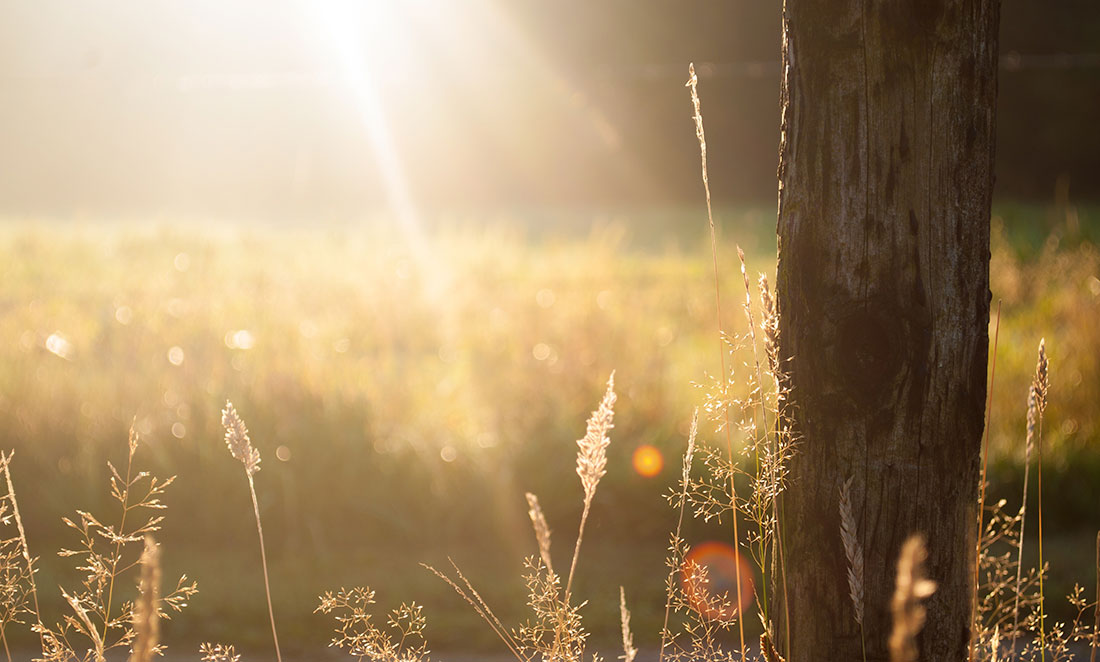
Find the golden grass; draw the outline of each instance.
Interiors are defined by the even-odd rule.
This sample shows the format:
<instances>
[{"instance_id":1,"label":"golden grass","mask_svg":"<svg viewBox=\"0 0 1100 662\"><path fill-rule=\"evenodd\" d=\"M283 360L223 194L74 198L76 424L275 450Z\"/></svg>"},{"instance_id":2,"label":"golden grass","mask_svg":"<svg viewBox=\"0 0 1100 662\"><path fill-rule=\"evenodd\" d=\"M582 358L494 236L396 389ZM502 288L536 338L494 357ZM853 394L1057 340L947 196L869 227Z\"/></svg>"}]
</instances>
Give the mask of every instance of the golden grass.
<instances>
[{"instance_id":1,"label":"golden grass","mask_svg":"<svg viewBox=\"0 0 1100 662\"><path fill-rule=\"evenodd\" d=\"M236 653L234 646L228 645L204 643L200 646L201 662L240 662L241 656Z\"/></svg>"},{"instance_id":2,"label":"golden grass","mask_svg":"<svg viewBox=\"0 0 1100 662\"><path fill-rule=\"evenodd\" d=\"M674 600L677 594L676 585L677 575L682 572L682 562L681 551L683 544L682 534L685 509L689 499L692 465L698 428L698 409L693 414L685 452L682 459L682 472L678 490L668 495L669 504L677 510L677 521L675 529L671 536L669 549L671 556L667 563L669 570L665 585L666 598L663 623L661 630L661 643L658 662L663 662L666 649L673 639L669 629L669 620Z\"/></svg>"},{"instance_id":3,"label":"golden grass","mask_svg":"<svg viewBox=\"0 0 1100 662\"><path fill-rule=\"evenodd\" d=\"M903 544L897 564L896 588L891 604L893 628L889 643L891 662L916 662L918 658L916 638L924 626L927 614L922 602L936 591L936 583L925 576L924 563L927 557L924 537L915 534Z\"/></svg>"},{"instance_id":4,"label":"golden grass","mask_svg":"<svg viewBox=\"0 0 1100 662\"><path fill-rule=\"evenodd\" d=\"M697 90L698 80L693 63L689 63L689 79L686 85L690 90L693 107L697 139L700 147L701 173L705 191L708 225L710 233L714 279L715 309L717 323L721 376L726 379L726 352L723 327L718 256L718 243L716 235L707 168L707 152L700 98ZM739 519L734 472L729 474L732 511L733 540L735 549L740 547ZM728 404L723 409L726 436L727 458L731 465L735 462L730 429L729 408ZM745 662L746 652L743 619L737 619L741 660ZM740 571L736 575L736 589L739 597L742 593L742 585Z\"/></svg>"},{"instance_id":5,"label":"golden grass","mask_svg":"<svg viewBox=\"0 0 1100 662\"><path fill-rule=\"evenodd\" d=\"M0 593L0 610L7 622L26 624L23 615L31 618L29 629L39 637L42 654L38 662L104 662L114 649L130 649L133 659L146 660L161 649L156 636L157 622L168 617L168 610L180 612L197 591L197 586L182 575L173 590L161 597L154 585L160 582L153 558L156 548L149 536L162 528L164 503L162 497L175 478L163 480L135 468L135 460L140 444L136 433L129 437L127 470L124 476L108 461L110 496L119 506L118 525L107 525L89 511L77 511L76 518L62 518L65 525L78 533L78 546L59 550L59 556L76 560L76 570L84 575L77 588L58 587L58 592L68 610L52 625L44 620L37 596L35 559L31 557L11 478L12 454L0 455L7 487L3 510L10 506L18 536L0 541L0 549L18 543L19 555L0 555L0 577L11 580ZM115 588L122 577L131 577L138 572L143 586L136 599L122 601L115 610ZM20 572L17 566L21 561L27 572ZM10 522L8 517L0 517L6 526ZM140 544L144 551L133 549Z\"/></svg>"},{"instance_id":6,"label":"golden grass","mask_svg":"<svg viewBox=\"0 0 1100 662\"><path fill-rule=\"evenodd\" d=\"M282 662L272 602L266 551L260 514L253 476L259 471L261 459L258 451L252 446L246 426L237 413L232 403L227 401L222 413L222 423L225 429L225 442L233 457L241 462L244 467L250 491L259 541L266 596L274 646L278 662Z\"/></svg>"},{"instance_id":7,"label":"golden grass","mask_svg":"<svg viewBox=\"0 0 1100 662\"><path fill-rule=\"evenodd\" d=\"M140 593L133 609L133 627L136 634L129 662L151 662L154 656L159 654L159 596L161 571L159 557L159 548L151 535L145 535L145 548L140 559L141 571L139 589Z\"/></svg>"},{"instance_id":8,"label":"golden grass","mask_svg":"<svg viewBox=\"0 0 1100 662\"><path fill-rule=\"evenodd\" d=\"M414 603L401 605L389 613L385 628L381 628L373 622L369 607L375 603L375 592L367 588L358 587L351 589L341 589L335 592L330 591L321 596L315 612L333 616L336 622L335 635L329 646L345 650L348 654L361 660L368 659L374 662L427 662L429 653L424 635L426 619L420 606Z\"/></svg>"},{"instance_id":9,"label":"golden grass","mask_svg":"<svg viewBox=\"0 0 1100 662\"><path fill-rule=\"evenodd\" d=\"M978 630L978 593L980 582L981 557L983 546L985 503L988 477L989 441L990 420L996 372L996 363L1001 314L1001 303L999 299L996 316L994 338L990 360L991 364L985 416L985 426L983 430L981 471L979 479L979 497L977 513L977 534L974 567L973 593L971 598L972 610L970 629L970 640L968 644L968 659L974 661L974 638ZM995 630L995 639L999 643L999 630ZM993 650L997 651L997 646L993 645Z\"/></svg>"},{"instance_id":10,"label":"golden grass","mask_svg":"<svg viewBox=\"0 0 1100 662\"><path fill-rule=\"evenodd\" d=\"M7 453L0 452L0 469L3 473L6 485L6 491L1 512L6 515L9 505L11 510L11 518L17 527L17 538L4 540L4 547L15 546L24 566L19 568L20 560L12 553L5 555L3 576L5 580L5 586L3 606L4 618L0 625L0 632L8 662L12 661L5 631L10 623L21 623L20 616L30 611L27 605L29 599L33 608L30 614L34 619L33 630L38 633L43 649L47 644L38 597L35 563L36 559L30 555L28 543L11 476L10 465L14 456L14 451Z\"/></svg>"},{"instance_id":11,"label":"golden grass","mask_svg":"<svg viewBox=\"0 0 1100 662\"><path fill-rule=\"evenodd\" d=\"M1040 339L1035 377L1029 390L1028 403L1027 445L1031 445L1034 436L1037 449L1038 517L1039 597L1039 613L1038 618L1040 642L1040 659L1046 661L1046 623L1044 581L1043 542L1042 469L1043 465L1042 450L1042 418L1046 405L1048 385L1048 361L1045 350L1045 339Z\"/></svg>"},{"instance_id":12,"label":"golden grass","mask_svg":"<svg viewBox=\"0 0 1100 662\"><path fill-rule=\"evenodd\" d=\"M614 407L617 397L614 391L614 372L608 379L606 392L597 409L588 420L585 437L577 441L578 449L576 471L581 480L584 493L584 504L574 551L565 590L565 603L569 602L574 575L586 524L599 481L606 474L607 456L607 448L610 442L608 434L613 425Z\"/></svg>"},{"instance_id":13,"label":"golden grass","mask_svg":"<svg viewBox=\"0 0 1100 662\"><path fill-rule=\"evenodd\" d=\"M553 572L552 558L550 554L551 540L551 532L542 511L536 495L529 492L525 494L529 508L528 512L534 529L541 559L544 564L549 571Z\"/></svg>"},{"instance_id":14,"label":"golden grass","mask_svg":"<svg viewBox=\"0 0 1100 662\"><path fill-rule=\"evenodd\" d=\"M1096 579L1096 590L1094 594L1094 614L1093 637L1090 647L1090 662L1096 662L1097 649L1100 647L1100 533L1098 531L1096 545L1096 557L1095 561Z\"/></svg>"},{"instance_id":15,"label":"golden grass","mask_svg":"<svg viewBox=\"0 0 1100 662\"><path fill-rule=\"evenodd\" d=\"M525 563L528 572L525 577L533 619L515 629L510 629L505 626L453 561L454 578L430 566L425 566L449 585L484 620L517 660L527 662L536 658L566 661L583 659L588 634L583 627L580 611L584 604L571 604L571 587L579 556L587 519L600 480L606 473L609 433L613 426L614 408L617 397L614 390L614 372L608 379L606 390L597 408L588 419L585 436L578 440L576 472L580 478L583 492L583 508L567 581L563 592L560 578L549 563L550 547L549 530L536 497L530 493L526 495L540 556L528 558ZM629 635L628 618L623 594L621 612L625 655L630 655L632 640Z\"/></svg>"},{"instance_id":16,"label":"golden grass","mask_svg":"<svg viewBox=\"0 0 1100 662\"><path fill-rule=\"evenodd\" d=\"M624 662L633 662L638 652L634 645L633 634L630 628L630 613L627 608L625 593L625 589L620 585L620 618L622 634L623 654L620 658Z\"/></svg>"}]
</instances>

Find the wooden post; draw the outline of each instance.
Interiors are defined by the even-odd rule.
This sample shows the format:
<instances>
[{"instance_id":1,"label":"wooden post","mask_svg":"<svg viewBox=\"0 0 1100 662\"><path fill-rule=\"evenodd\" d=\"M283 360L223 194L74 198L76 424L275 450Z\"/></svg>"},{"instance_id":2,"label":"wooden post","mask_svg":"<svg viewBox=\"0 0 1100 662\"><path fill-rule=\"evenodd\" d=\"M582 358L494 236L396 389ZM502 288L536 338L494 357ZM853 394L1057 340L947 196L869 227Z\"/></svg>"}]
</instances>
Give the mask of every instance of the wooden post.
<instances>
[{"instance_id":1,"label":"wooden post","mask_svg":"<svg viewBox=\"0 0 1100 662\"><path fill-rule=\"evenodd\" d=\"M778 291L781 355L785 362L791 429L799 439L782 505L790 604L790 662L862 660L859 630L848 593L845 556L839 533L838 488L852 477L851 497L865 564L865 629L868 660L886 660L896 560L902 543L913 532L925 533L929 545L928 573L941 587L928 604L928 621L920 642L922 660L966 660L969 633L980 444L986 388L989 305L989 228L995 124L999 0L892 0L879 2L786 0L784 10L782 135L780 169ZM776 624L777 641L785 646L783 624Z\"/></svg>"}]
</instances>

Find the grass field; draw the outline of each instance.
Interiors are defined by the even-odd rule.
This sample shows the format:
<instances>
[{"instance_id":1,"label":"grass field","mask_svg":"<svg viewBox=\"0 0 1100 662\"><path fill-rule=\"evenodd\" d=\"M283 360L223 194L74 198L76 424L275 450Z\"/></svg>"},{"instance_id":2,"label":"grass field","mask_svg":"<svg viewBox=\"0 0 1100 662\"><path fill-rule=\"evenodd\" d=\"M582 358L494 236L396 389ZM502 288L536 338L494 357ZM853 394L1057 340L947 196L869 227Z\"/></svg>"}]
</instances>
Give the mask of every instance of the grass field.
<instances>
[{"instance_id":1,"label":"grass field","mask_svg":"<svg viewBox=\"0 0 1100 662\"><path fill-rule=\"evenodd\" d=\"M700 384L717 371L713 283L701 214L684 210L633 222L629 216L588 225L573 219L564 231L526 223L443 222L412 248L397 233L339 225L295 228L8 223L0 236L0 446L17 450L12 466L31 545L40 556L44 587L72 580L65 561L46 552L72 540L58 519L78 508L97 512L108 507L106 460L124 460L130 423L144 438L143 461L156 474L180 476L166 499L165 564L198 578L201 592L171 630L170 641L226 640L262 645L268 635L247 490L224 450L219 412L228 397L245 417L265 464L256 479L272 563L272 584L282 637L306 648L328 640L312 611L319 592L344 584L372 584L385 608L412 597L428 606L431 640L440 649L493 647L492 635L418 561L442 564L449 553L462 563L493 605L524 606L520 558L535 551L522 493L538 493L553 530L569 535L580 513L573 445L613 369L619 398L606 478L592 510L588 555L578 570L579 588L593 597L585 623L598 637L618 635L617 586L625 584L634 604L636 632L654 633L660 626L664 548L674 517L661 496L675 481L692 408L701 404ZM996 210L991 270L994 307L1003 302L992 415L992 494L1017 503L1026 398L1039 338L1045 336L1052 382L1044 439L1050 491L1043 502L1048 530L1069 541L1100 526L1100 416L1100 253L1097 249L1100 209L1014 206ZM744 297L734 243L745 246L750 270L774 274L774 220L762 210L724 212L720 246L727 329L745 328L738 302ZM656 478L633 471L631 455L640 445L654 445L667 461ZM1090 563L1088 555L1054 554L1073 563ZM693 536L722 535L699 526ZM43 608L60 610L56 595Z\"/></svg>"}]
</instances>

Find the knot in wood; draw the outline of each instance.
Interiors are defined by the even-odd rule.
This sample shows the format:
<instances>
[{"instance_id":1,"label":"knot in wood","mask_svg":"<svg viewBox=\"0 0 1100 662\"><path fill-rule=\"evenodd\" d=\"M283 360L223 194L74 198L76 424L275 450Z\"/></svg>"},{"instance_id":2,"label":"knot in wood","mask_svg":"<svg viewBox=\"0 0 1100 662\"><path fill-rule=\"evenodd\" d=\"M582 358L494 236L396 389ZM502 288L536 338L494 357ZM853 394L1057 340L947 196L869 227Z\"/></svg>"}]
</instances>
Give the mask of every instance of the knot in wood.
<instances>
[{"instance_id":1,"label":"knot in wood","mask_svg":"<svg viewBox=\"0 0 1100 662\"><path fill-rule=\"evenodd\" d=\"M892 400L897 379L905 362L905 319L880 307L855 311L842 318L837 326L837 335L831 358L834 363L835 372L840 378L845 392L858 406L878 408L889 404Z\"/></svg>"}]
</instances>

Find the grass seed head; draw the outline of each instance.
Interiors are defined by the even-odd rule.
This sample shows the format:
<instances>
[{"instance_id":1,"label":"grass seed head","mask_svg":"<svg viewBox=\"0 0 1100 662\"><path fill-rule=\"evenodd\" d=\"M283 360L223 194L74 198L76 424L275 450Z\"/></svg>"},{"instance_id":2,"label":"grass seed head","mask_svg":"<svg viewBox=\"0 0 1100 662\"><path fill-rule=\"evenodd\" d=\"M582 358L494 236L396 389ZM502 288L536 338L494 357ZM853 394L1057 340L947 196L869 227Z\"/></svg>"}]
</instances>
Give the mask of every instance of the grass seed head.
<instances>
[{"instance_id":1,"label":"grass seed head","mask_svg":"<svg viewBox=\"0 0 1100 662\"><path fill-rule=\"evenodd\" d=\"M247 473L251 475L259 471L261 459L257 450L252 446L246 426L237 413L231 402L227 401L222 414L222 424L225 429L225 442L233 457L243 463Z\"/></svg>"},{"instance_id":2,"label":"grass seed head","mask_svg":"<svg viewBox=\"0 0 1100 662\"><path fill-rule=\"evenodd\" d=\"M779 370L778 351L778 315L775 300L770 289L766 274L761 274L759 278L759 286L762 310L763 311L761 325L764 341L764 347L769 369L773 375L777 375Z\"/></svg>"},{"instance_id":3,"label":"grass seed head","mask_svg":"<svg viewBox=\"0 0 1100 662\"><path fill-rule=\"evenodd\" d=\"M693 411L692 419L690 425L686 451L683 458L681 483L682 489L686 492L690 483L690 478L693 459L698 428L698 408Z\"/></svg>"},{"instance_id":4,"label":"grass seed head","mask_svg":"<svg viewBox=\"0 0 1100 662\"><path fill-rule=\"evenodd\" d=\"M618 658L626 662L633 662L638 652L633 643L633 635L630 628L630 613L626 605L624 588L620 585L620 617L622 632L622 639L624 654Z\"/></svg>"},{"instance_id":5,"label":"grass seed head","mask_svg":"<svg viewBox=\"0 0 1100 662\"><path fill-rule=\"evenodd\" d=\"M608 379L606 392L599 406L588 419L586 435L578 441L577 471L584 489L586 501L591 501L599 481L606 474L607 448L610 442L608 434L613 426L614 405L616 401L616 395L614 391L614 372Z\"/></svg>"},{"instance_id":6,"label":"grass seed head","mask_svg":"<svg viewBox=\"0 0 1100 662\"><path fill-rule=\"evenodd\" d=\"M525 494L529 507L528 513L532 523L535 532L541 558L549 571L553 572L550 553L551 537L551 532L541 509L537 496L529 492Z\"/></svg>"},{"instance_id":7,"label":"grass seed head","mask_svg":"<svg viewBox=\"0 0 1100 662\"><path fill-rule=\"evenodd\" d=\"M1049 365L1045 350L1045 339L1041 339L1039 346L1035 374L1028 391L1027 408L1027 423L1026 446L1028 452L1033 447L1037 425L1045 410L1049 383L1049 376L1048 371Z\"/></svg>"},{"instance_id":8,"label":"grass seed head","mask_svg":"<svg viewBox=\"0 0 1100 662\"><path fill-rule=\"evenodd\" d=\"M241 656L236 653L234 646L230 645L204 643L200 645L201 662L240 662Z\"/></svg>"},{"instance_id":9,"label":"grass seed head","mask_svg":"<svg viewBox=\"0 0 1100 662\"><path fill-rule=\"evenodd\" d=\"M857 528L851 505L850 490L853 478L849 478L839 490L840 532L848 564L848 583L856 622L862 626L864 611L864 557L862 548L857 537Z\"/></svg>"},{"instance_id":10,"label":"grass seed head","mask_svg":"<svg viewBox=\"0 0 1100 662\"><path fill-rule=\"evenodd\" d=\"M1045 338L1042 338L1039 345L1035 377L1033 383L1033 387L1036 392L1036 397L1040 415L1045 411L1047 400L1047 394L1049 386L1048 359L1045 350Z\"/></svg>"}]
</instances>

